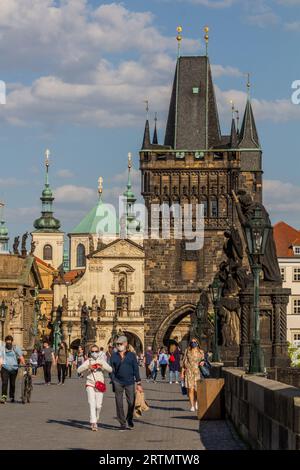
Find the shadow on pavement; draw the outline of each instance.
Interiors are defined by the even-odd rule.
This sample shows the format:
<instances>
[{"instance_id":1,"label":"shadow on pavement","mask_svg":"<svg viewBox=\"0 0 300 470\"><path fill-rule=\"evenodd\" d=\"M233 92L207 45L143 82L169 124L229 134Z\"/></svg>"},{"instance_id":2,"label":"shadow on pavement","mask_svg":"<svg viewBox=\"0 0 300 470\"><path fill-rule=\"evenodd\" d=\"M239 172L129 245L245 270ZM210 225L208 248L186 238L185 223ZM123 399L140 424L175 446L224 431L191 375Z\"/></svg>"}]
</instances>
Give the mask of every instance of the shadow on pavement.
<instances>
[{"instance_id":1,"label":"shadow on pavement","mask_svg":"<svg viewBox=\"0 0 300 470\"><path fill-rule=\"evenodd\" d=\"M54 424L60 424L66 426L74 427L82 429L90 430L90 423L86 421L68 420L67 421L50 419L46 422L50 424L56 423Z\"/></svg>"},{"instance_id":2,"label":"shadow on pavement","mask_svg":"<svg viewBox=\"0 0 300 470\"><path fill-rule=\"evenodd\" d=\"M139 423L144 424L150 426L162 428L173 429L173 430L177 428L173 426L162 425L151 422L147 422L143 420L137 419L136 418L135 423ZM180 427L181 432L182 431L186 431L195 432L198 434L199 434L199 429L195 429L189 428Z\"/></svg>"},{"instance_id":3,"label":"shadow on pavement","mask_svg":"<svg viewBox=\"0 0 300 470\"><path fill-rule=\"evenodd\" d=\"M150 408L153 409L164 410L181 411L187 411L183 408L174 407L171 405L168 407L159 406L155 406L151 404L150 403ZM150 399L149 402L151 401Z\"/></svg>"},{"instance_id":4,"label":"shadow on pavement","mask_svg":"<svg viewBox=\"0 0 300 470\"><path fill-rule=\"evenodd\" d=\"M226 423L226 421L215 421L203 421L199 422L199 428L200 438L206 450L244 450L243 444L237 440Z\"/></svg>"}]
</instances>

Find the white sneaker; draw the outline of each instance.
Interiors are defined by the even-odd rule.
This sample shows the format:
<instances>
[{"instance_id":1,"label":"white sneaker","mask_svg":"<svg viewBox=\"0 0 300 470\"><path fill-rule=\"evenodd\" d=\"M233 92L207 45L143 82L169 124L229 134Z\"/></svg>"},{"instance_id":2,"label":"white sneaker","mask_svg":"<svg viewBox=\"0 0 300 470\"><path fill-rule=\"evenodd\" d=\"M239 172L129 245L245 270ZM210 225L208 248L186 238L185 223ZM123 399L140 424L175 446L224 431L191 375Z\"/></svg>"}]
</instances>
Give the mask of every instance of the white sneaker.
<instances>
[{"instance_id":1,"label":"white sneaker","mask_svg":"<svg viewBox=\"0 0 300 470\"><path fill-rule=\"evenodd\" d=\"M179 384L179 382L177 381L174 383Z\"/></svg>"},{"instance_id":2,"label":"white sneaker","mask_svg":"<svg viewBox=\"0 0 300 470\"><path fill-rule=\"evenodd\" d=\"M198 410L198 403L196 401L195 406L195 410Z\"/></svg>"},{"instance_id":3,"label":"white sneaker","mask_svg":"<svg viewBox=\"0 0 300 470\"><path fill-rule=\"evenodd\" d=\"M190 410L191 412L195 412L195 407L193 405Z\"/></svg>"},{"instance_id":4,"label":"white sneaker","mask_svg":"<svg viewBox=\"0 0 300 470\"><path fill-rule=\"evenodd\" d=\"M172 384L172 381L168 382L171 384Z\"/></svg>"}]
</instances>

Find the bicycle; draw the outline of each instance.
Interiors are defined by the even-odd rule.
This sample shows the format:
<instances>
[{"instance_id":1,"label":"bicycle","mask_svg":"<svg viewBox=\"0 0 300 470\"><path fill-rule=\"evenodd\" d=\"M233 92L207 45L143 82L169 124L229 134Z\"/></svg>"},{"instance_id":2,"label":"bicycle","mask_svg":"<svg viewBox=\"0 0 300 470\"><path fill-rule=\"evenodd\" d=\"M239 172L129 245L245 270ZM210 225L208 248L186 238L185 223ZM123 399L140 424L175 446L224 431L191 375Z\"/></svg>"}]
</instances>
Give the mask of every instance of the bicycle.
<instances>
[{"instance_id":1,"label":"bicycle","mask_svg":"<svg viewBox=\"0 0 300 470\"><path fill-rule=\"evenodd\" d=\"M30 364L26 364L18 367L23 368L24 368L24 372L21 385L21 400L23 404L30 403L31 401L31 394L33 389L32 378L32 368Z\"/></svg>"}]
</instances>

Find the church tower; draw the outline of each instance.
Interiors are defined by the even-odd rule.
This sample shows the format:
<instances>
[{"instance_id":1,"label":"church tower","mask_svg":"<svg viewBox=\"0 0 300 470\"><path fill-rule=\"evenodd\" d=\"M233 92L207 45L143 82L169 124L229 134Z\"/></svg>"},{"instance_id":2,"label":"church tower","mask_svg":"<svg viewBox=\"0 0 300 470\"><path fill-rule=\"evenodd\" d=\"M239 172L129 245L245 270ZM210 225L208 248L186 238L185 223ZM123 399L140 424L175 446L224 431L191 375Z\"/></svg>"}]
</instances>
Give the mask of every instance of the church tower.
<instances>
[{"instance_id":1,"label":"church tower","mask_svg":"<svg viewBox=\"0 0 300 470\"><path fill-rule=\"evenodd\" d=\"M61 268L63 261L64 239L64 233L60 231L60 221L53 216L53 205L54 197L49 182L49 169L50 161L49 163L50 152L48 149L45 154L45 166L46 170L45 179L45 186L42 192L41 200L42 202L42 208L41 217L34 221L34 226L35 230L31 233L33 242L36 244L35 255L47 263L52 265L56 269Z\"/></svg>"},{"instance_id":2,"label":"church tower","mask_svg":"<svg viewBox=\"0 0 300 470\"><path fill-rule=\"evenodd\" d=\"M142 179L142 193L148 213L148 237L145 241L145 323L148 329L145 333L146 345L153 344L160 346L175 336L181 341L185 330L181 326L195 309L201 289L206 289L211 282L223 257L224 231L235 223L235 212L233 208L232 190L244 189L251 193L255 200L261 201L261 151L249 94L242 126L239 133L234 117L230 134L224 136L221 132L210 63L207 54L203 56L178 57L175 72L163 145L158 143L156 127L152 143L150 124L147 116L140 158L140 167ZM164 217L162 211L155 216L152 210L153 204L171 207L174 203L182 208L188 203L192 209L192 225L195 229L195 211L197 204L202 204L204 212L204 245L201 249L188 247L187 240L174 237L174 220L170 212L171 235L167 240L161 237L151 238L151 226L157 216L160 234ZM204 37L208 44L208 34Z\"/></svg>"},{"instance_id":3,"label":"church tower","mask_svg":"<svg viewBox=\"0 0 300 470\"><path fill-rule=\"evenodd\" d=\"M3 211L4 213L4 203L0 202L0 254L8 254L9 252L9 245L8 247L9 237L8 230L5 223L4 216Z\"/></svg>"}]
</instances>

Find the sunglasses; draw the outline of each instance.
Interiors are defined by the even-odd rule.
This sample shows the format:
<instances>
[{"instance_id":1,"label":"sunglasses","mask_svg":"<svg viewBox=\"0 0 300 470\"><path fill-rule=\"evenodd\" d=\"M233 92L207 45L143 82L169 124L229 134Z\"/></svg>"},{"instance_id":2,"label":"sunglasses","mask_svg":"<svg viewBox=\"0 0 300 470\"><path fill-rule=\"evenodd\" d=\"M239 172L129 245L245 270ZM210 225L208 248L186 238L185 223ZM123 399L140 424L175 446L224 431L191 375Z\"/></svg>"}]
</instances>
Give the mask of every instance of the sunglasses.
<instances>
[{"instance_id":1,"label":"sunglasses","mask_svg":"<svg viewBox=\"0 0 300 470\"><path fill-rule=\"evenodd\" d=\"M125 343L116 343L117 347L119 345L123 345Z\"/></svg>"}]
</instances>

